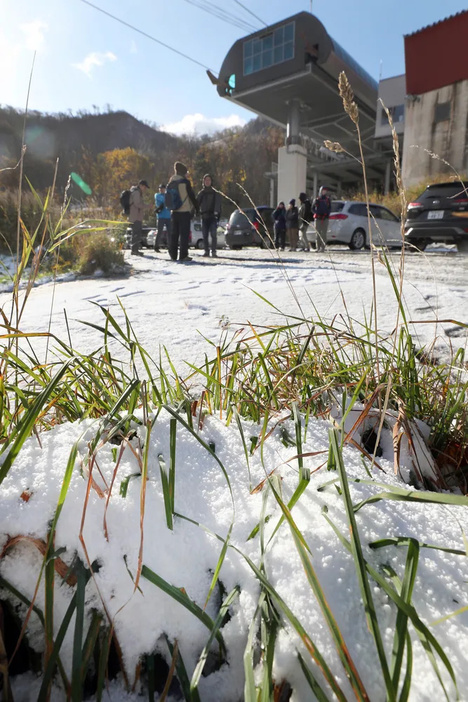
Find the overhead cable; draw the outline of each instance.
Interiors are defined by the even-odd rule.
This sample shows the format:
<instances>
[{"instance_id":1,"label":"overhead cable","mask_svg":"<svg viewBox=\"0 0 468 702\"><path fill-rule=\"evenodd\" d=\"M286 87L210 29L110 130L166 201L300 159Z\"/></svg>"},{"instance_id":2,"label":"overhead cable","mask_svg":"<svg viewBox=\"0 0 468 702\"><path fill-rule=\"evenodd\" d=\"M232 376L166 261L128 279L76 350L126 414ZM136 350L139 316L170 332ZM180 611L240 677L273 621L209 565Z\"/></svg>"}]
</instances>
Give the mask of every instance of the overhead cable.
<instances>
[{"instance_id":1,"label":"overhead cable","mask_svg":"<svg viewBox=\"0 0 468 702\"><path fill-rule=\"evenodd\" d=\"M266 27L269 25L256 15L247 7L239 0L235 0L235 2L256 19Z\"/></svg>"},{"instance_id":2,"label":"overhead cable","mask_svg":"<svg viewBox=\"0 0 468 702\"><path fill-rule=\"evenodd\" d=\"M176 49L153 36L136 27L94 4L88 0L80 0L96 10L138 33L153 41L158 44L183 57L206 70L212 70L207 66L188 55Z\"/></svg>"},{"instance_id":3,"label":"overhead cable","mask_svg":"<svg viewBox=\"0 0 468 702\"><path fill-rule=\"evenodd\" d=\"M219 6L207 0L184 0L188 3L227 23L249 32L255 31L257 27L239 17L239 16L225 10Z\"/></svg>"}]
</instances>

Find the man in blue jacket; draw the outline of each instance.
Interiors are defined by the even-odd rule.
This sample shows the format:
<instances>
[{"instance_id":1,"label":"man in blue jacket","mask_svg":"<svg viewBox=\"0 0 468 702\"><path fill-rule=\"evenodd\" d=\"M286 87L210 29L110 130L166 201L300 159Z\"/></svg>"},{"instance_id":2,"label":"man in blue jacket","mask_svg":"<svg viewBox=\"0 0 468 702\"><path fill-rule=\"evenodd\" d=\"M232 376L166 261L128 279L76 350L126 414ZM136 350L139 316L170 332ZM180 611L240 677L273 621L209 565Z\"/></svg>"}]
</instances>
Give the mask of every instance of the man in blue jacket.
<instances>
[{"instance_id":1,"label":"man in blue jacket","mask_svg":"<svg viewBox=\"0 0 468 702\"><path fill-rule=\"evenodd\" d=\"M165 201L166 185L162 183L159 187L159 192L155 194L155 201L157 217L157 234L154 249L159 254L163 239L163 231L166 230L166 236L167 244L168 246L171 233L171 212L166 206Z\"/></svg>"}]
</instances>

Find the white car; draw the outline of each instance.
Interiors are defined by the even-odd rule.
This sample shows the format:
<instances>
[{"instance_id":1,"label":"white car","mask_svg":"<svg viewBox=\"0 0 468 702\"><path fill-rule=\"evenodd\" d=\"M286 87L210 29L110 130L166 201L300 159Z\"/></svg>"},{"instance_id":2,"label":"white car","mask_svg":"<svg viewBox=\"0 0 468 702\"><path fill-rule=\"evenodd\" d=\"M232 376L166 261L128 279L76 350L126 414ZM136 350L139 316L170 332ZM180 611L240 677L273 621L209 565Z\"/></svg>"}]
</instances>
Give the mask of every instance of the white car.
<instances>
[{"instance_id":1,"label":"white car","mask_svg":"<svg viewBox=\"0 0 468 702\"><path fill-rule=\"evenodd\" d=\"M357 250L370 246L369 221L366 202L333 200L331 213L329 219L327 234L327 244L341 244L348 245L350 249ZM400 220L387 208L381 205L371 203L369 205L372 241L375 246L385 246L389 248L401 248L403 243ZM315 228L312 223L307 230L308 241L315 244L316 236Z\"/></svg>"},{"instance_id":2,"label":"white car","mask_svg":"<svg viewBox=\"0 0 468 702\"><path fill-rule=\"evenodd\" d=\"M196 220L194 220L191 225L191 246L192 246L198 249L203 249L204 247L201 222ZM220 221L217 228L217 248L225 248L226 244L225 239L225 225L223 225L223 220Z\"/></svg>"}]
</instances>

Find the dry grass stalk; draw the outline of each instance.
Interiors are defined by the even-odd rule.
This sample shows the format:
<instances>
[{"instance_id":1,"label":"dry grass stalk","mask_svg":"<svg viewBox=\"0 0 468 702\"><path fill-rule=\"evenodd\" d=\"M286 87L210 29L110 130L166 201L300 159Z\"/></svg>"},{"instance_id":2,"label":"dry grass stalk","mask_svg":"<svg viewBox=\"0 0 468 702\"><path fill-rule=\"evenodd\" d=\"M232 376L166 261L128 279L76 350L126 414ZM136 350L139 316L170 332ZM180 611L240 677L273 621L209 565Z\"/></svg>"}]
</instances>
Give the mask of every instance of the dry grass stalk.
<instances>
[{"instance_id":1,"label":"dry grass stalk","mask_svg":"<svg viewBox=\"0 0 468 702\"><path fill-rule=\"evenodd\" d=\"M342 70L339 76L339 91L343 102L344 110L355 124L357 126L359 118L359 111L354 99L354 93L346 75Z\"/></svg>"},{"instance_id":2,"label":"dry grass stalk","mask_svg":"<svg viewBox=\"0 0 468 702\"><path fill-rule=\"evenodd\" d=\"M339 142L333 142L329 140L325 140L324 142L324 146L329 150L336 153L340 153L345 152L345 150Z\"/></svg>"}]
</instances>

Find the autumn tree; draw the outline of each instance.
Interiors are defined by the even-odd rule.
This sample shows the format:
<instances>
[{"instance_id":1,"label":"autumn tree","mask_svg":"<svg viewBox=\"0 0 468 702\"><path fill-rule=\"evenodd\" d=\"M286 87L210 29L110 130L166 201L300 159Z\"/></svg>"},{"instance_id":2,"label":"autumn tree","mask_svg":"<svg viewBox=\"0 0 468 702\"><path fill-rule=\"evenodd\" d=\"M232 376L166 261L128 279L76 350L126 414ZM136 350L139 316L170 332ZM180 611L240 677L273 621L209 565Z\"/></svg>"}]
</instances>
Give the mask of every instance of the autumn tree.
<instances>
[{"instance_id":1,"label":"autumn tree","mask_svg":"<svg viewBox=\"0 0 468 702\"><path fill-rule=\"evenodd\" d=\"M131 148L117 149L98 154L94 174L94 182L89 184L93 190L99 204L117 204L119 196L122 190L136 184L141 179L146 179L155 188L155 170L154 163L146 156Z\"/></svg>"}]
</instances>

